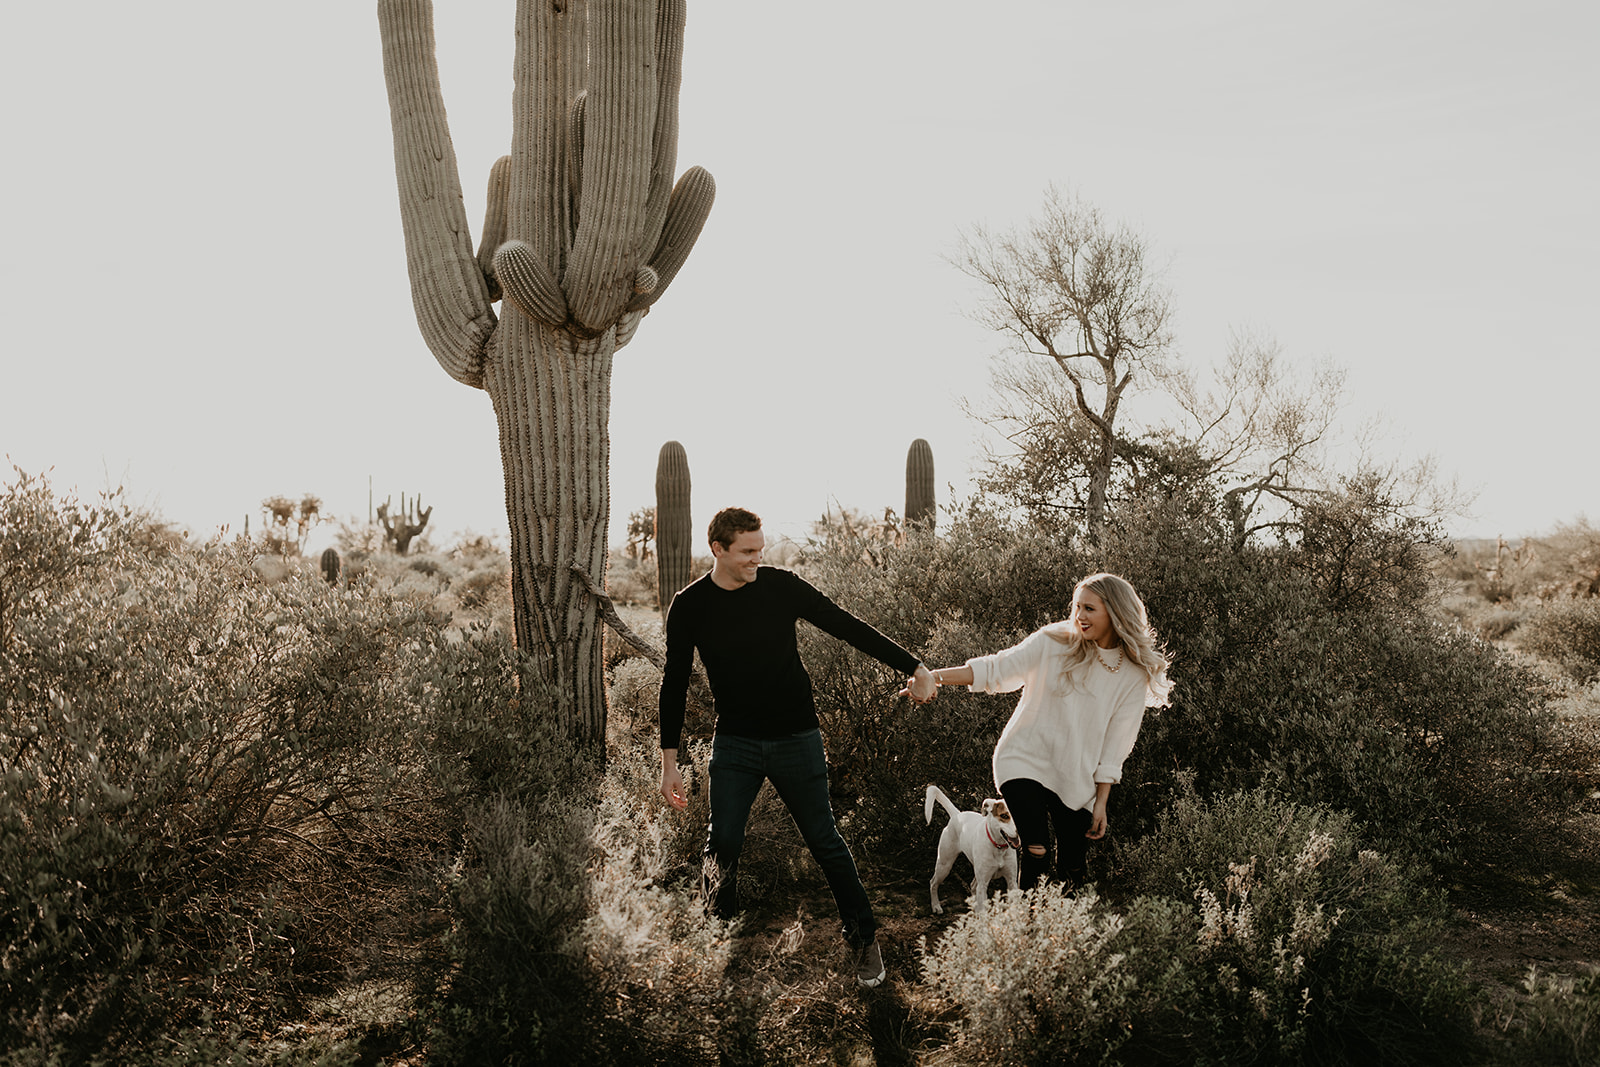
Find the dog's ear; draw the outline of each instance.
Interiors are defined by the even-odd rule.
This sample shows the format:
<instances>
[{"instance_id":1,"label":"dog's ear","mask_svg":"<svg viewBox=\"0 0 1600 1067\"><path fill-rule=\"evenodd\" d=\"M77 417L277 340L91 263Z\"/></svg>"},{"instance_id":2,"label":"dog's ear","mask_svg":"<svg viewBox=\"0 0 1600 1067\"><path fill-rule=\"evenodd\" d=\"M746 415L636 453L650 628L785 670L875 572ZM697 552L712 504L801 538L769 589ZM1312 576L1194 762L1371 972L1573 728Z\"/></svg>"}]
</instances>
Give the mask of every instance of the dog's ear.
<instances>
[{"instance_id":1,"label":"dog's ear","mask_svg":"<svg viewBox=\"0 0 1600 1067\"><path fill-rule=\"evenodd\" d=\"M984 814L988 815L992 813L995 807L998 802L993 799L985 799L982 803L981 809Z\"/></svg>"}]
</instances>

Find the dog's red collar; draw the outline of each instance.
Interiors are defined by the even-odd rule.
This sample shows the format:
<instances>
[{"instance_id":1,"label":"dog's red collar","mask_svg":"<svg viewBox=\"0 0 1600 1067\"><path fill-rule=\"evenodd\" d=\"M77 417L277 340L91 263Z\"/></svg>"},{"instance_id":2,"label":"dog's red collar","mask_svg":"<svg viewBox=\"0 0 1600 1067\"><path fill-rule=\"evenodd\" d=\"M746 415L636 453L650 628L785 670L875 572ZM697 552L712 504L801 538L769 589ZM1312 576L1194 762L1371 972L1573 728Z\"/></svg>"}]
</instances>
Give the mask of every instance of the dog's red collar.
<instances>
[{"instance_id":1,"label":"dog's red collar","mask_svg":"<svg viewBox=\"0 0 1600 1067\"><path fill-rule=\"evenodd\" d=\"M1009 842L996 842L993 837L986 821L985 826L985 832L986 836L990 841L992 845L998 849L1007 849L1013 847L1021 847L1009 845Z\"/></svg>"}]
</instances>

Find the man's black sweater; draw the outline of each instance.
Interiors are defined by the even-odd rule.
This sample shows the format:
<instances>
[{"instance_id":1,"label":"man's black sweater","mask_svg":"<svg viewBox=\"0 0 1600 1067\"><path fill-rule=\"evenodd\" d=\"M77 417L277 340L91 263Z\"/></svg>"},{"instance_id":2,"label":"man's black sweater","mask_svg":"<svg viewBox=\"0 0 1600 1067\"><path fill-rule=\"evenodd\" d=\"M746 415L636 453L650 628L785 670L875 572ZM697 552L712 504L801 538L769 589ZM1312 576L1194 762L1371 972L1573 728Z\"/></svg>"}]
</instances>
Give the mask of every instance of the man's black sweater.
<instances>
[{"instance_id":1,"label":"man's black sweater","mask_svg":"<svg viewBox=\"0 0 1600 1067\"><path fill-rule=\"evenodd\" d=\"M799 656L795 624L801 618L908 676L916 670L920 660L868 624L843 609L791 570L762 566L755 579L733 590L722 589L707 573L675 596L666 622L667 660L659 701L661 748L679 748L693 654L698 648L712 691L718 732L760 738L786 736L819 726L810 679Z\"/></svg>"}]
</instances>

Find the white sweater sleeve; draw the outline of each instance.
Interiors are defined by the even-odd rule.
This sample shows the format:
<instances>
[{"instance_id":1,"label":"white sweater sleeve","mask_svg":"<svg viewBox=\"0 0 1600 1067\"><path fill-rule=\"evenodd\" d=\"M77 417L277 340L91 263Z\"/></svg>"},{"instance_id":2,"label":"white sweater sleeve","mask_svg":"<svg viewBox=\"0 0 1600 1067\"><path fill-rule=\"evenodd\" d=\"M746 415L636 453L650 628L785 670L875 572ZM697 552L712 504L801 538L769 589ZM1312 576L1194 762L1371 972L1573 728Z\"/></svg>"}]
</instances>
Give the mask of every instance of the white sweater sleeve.
<instances>
[{"instance_id":1,"label":"white sweater sleeve","mask_svg":"<svg viewBox=\"0 0 1600 1067\"><path fill-rule=\"evenodd\" d=\"M974 692L993 693L1013 692L1023 687L1037 672L1043 659L1050 638L1041 631L1036 631L1017 645L993 654L969 659L965 664L973 670L973 682L969 688Z\"/></svg>"},{"instance_id":2,"label":"white sweater sleeve","mask_svg":"<svg viewBox=\"0 0 1600 1067\"><path fill-rule=\"evenodd\" d=\"M1121 781L1123 763L1131 751L1138 736L1145 710L1145 687L1141 685L1127 693L1113 712L1107 725L1098 763L1094 773L1094 782L1115 784Z\"/></svg>"}]
</instances>

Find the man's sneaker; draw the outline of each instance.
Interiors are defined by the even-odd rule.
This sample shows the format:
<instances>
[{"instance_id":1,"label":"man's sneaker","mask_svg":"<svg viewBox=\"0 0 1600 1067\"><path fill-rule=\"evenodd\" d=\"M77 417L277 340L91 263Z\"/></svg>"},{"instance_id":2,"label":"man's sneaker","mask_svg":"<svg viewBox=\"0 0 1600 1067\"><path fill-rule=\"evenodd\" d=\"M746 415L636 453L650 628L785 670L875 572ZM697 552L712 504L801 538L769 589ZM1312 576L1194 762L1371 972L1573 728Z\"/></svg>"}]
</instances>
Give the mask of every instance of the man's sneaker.
<instances>
[{"instance_id":1,"label":"man's sneaker","mask_svg":"<svg viewBox=\"0 0 1600 1067\"><path fill-rule=\"evenodd\" d=\"M885 978L886 970L877 940L875 939L856 951L856 976L859 984L864 988L872 988L878 986Z\"/></svg>"}]
</instances>

